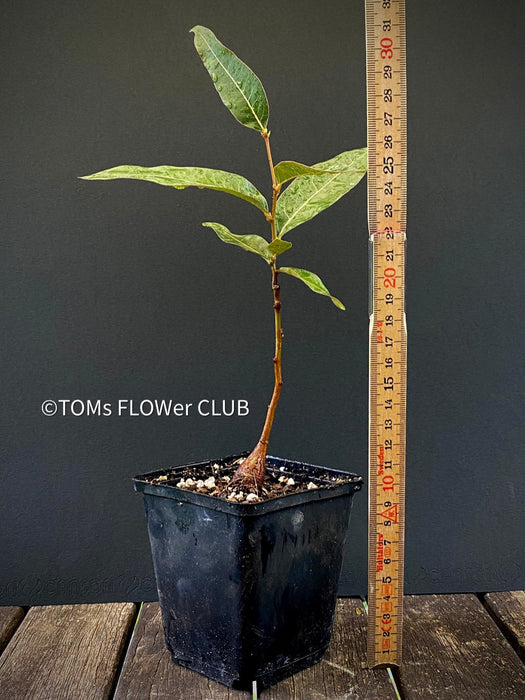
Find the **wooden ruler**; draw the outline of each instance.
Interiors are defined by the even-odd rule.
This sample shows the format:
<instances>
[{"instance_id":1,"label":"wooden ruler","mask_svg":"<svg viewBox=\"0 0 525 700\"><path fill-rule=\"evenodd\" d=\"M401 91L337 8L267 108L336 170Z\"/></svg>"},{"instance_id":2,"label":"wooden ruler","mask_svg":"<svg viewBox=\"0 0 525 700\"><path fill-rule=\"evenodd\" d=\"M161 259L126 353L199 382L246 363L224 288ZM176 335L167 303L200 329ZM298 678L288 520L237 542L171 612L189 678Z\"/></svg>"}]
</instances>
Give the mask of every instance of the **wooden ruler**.
<instances>
[{"instance_id":1,"label":"wooden ruler","mask_svg":"<svg viewBox=\"0 0 525 700\"><path fill-rule=\"evenodd\" d=\"M365 0L367 64L368 168L368 213L370 244L370 330L369 501L368 602L368 666L373 667L401 664L402 639L405 500L406 391L405 253L406 230L406 107L405 18L405 0Z\"/></svg>"}]
</instances>

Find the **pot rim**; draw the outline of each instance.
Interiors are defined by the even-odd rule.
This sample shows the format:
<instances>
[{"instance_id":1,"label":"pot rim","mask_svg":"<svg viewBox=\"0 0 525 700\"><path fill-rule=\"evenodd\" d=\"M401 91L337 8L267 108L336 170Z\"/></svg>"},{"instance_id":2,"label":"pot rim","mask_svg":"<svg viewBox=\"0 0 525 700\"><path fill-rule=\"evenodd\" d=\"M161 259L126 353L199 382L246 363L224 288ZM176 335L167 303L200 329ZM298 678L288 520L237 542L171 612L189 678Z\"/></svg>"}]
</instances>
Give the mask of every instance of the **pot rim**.
<instances>
[{"instance_id":1,"label":"pot rim","mask_svg":"<svg viewBox=\"0 0 525 700\"><path fill-rule=\"evenodd\" d=\"M335 477L340 476L349 480L340 484L328 485L321 488L284 495L261 502L235 503L209 495L189 491L170 484L151 484L150 480L167 473L194 467L201 467L213 464L223 465L231 461L248 456L249 451L221 458L194 462L184 465L162 469L135 476L133 480L135 490L141 493L175 500L181 504L185 503L238 516L257 516L270 512L296 506L305 503L348 496L361 489L364 479L356 474L289 459L267 455L267 464L272 467L284 468L283 473L286 473L286 467L298 466L312 472L314 477L324 474Z\"/></svg>"}]
</instances>

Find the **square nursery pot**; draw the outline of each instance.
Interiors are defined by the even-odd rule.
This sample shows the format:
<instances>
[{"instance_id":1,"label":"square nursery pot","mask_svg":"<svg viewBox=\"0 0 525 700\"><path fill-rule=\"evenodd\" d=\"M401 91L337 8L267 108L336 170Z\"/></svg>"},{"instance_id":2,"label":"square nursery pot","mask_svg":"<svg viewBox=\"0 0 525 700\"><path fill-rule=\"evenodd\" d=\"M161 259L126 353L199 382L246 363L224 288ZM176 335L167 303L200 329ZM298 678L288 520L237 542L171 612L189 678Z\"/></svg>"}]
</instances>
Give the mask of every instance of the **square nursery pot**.
<instances>
[{"instance_id":1,"label":"square nursery pot","mask_svg":"<svg viewBox=\"0 0 525 700\"><path fill-rule=\"evenodd\" d=\"M194 466L226 465L244 454L232 457L173 468L135 477L134 488L143 494L166 642L174 661L233 688L251 689L254 680L261 687L266 687L320 660L330 641L340 573L353 493L361 488L363 478L352 474L273 457L267 457L268 468L286 474L304 473L321 487L260 502L235 503L175 487L181 471ZM151 480L167 474L169 478L156 485Z\"/></svg>"}]
</instances>

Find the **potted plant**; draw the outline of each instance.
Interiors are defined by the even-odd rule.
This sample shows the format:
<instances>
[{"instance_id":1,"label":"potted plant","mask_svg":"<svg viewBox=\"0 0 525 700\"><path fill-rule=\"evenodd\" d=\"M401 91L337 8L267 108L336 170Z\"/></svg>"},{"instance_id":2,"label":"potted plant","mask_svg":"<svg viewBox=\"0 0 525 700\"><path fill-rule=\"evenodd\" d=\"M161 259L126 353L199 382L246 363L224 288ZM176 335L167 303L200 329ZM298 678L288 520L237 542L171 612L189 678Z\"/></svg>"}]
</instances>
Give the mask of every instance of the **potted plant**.
<instances>
[{"instance_id":1,"label":"potted plant","mask_svg":"<svg viewBox=\"0 0 525 700\"><path fill-rule=\"evenodd\" d=\"M345 308L315 273L301 268L278 265L278 258L293 246L285 237L289 232L333 204L357 184L366 172L366 148L344 152L312 167L293 161L273 162L268 125L269 108L265 90L256 75L205 26L193 27L195 46L224 105L240 123L262 135L270 171L272 196L270 205L258 189L242 175L202 167L142 166L119 166L84 177L91 180L126 178L144 180L179 189L193 186L223 191L249 202L261 211L270 235L236 234L219 222L204 222L221 240L258 256L269 266L275 326L274 387L262 431L253 450L237 455L150 473L134 478L135 489L143 493L166 640L174 660L234 688L250 688L254 680L264 687L320 660L330 639L352 495L362 486L361 476L270 456L266 453L282 386L281 278L285 276L295 277L316 293L327 296L339 310Z\"/></svg>"}]
</instances>

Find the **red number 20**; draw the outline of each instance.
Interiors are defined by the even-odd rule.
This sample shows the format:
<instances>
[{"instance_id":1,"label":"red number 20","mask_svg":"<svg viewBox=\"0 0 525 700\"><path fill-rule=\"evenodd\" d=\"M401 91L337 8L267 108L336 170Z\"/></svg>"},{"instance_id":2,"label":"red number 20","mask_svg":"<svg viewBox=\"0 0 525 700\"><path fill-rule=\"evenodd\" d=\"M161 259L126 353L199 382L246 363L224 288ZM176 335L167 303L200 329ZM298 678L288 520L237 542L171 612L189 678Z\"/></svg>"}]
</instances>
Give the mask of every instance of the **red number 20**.
<instances>
[{"instance_id":1,"label":"red number 20","mask_svg":"<svg viewBox=\"0 0 525 700\"><path fill-rule=\"evenodd\" d=\"M396 273L395 268L389 267L384 270L384 286L389 287L396 288L396 281L395 277Z\"/></svg>"}]
</instances>

